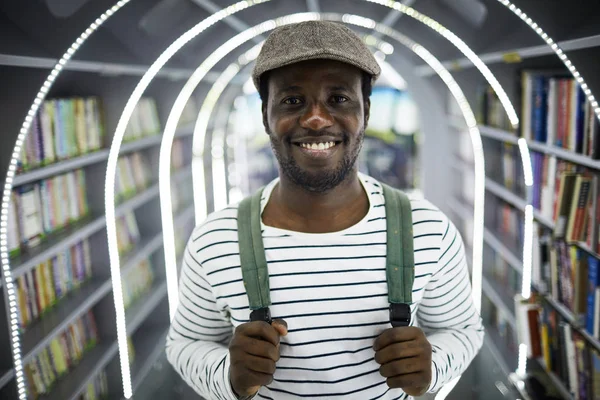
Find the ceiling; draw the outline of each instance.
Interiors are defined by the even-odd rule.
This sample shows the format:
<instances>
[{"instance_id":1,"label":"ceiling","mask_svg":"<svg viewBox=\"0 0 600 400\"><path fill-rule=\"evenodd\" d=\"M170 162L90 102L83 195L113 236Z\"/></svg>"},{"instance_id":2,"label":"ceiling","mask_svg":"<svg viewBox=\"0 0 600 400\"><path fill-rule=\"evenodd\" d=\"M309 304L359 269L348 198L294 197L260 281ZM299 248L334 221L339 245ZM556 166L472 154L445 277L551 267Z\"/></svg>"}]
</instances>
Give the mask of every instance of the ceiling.
<instances>
[{"instance_id":1,"label":"ceiling","mask_svg":"<svg viewBox=\"0 0 600 400\"><path fill-rule=\"evenodd\" d=\"M132 0L104 24L75 55L74 59L106 62L149 65L181 34L212 14L215 10L233 4L232 0ZM8 54L59 58L81 32L100 14L114 4L115 0L22 0L18 1L0 0L0 54ZM420 12L433 18L462 38L476 53L511 49L543 44L537 35L527 26L496 0L402 0ZM235 13L234 22L220 21L190 42L167 65L171 67L195 68L217 48L244 27L254 26L266 20L294 13L306 12L316 6L323 12L348 13L367 17L377 21L384 21L390 12L387 7L360 0L273 0ZM600 2L594 0L569 2L569 14L564 11L564 2L543 0L514 0L516 4L532 15L556 41L573 38L599 30L593 18L600 9ZM443 38L425 25L407 16L402 16L393 22L392 27L423 45L442 61L460 57L461 53ZM216 69L221 70L255 43L250 42L220 62ZM400 54L414 65L421 65L422 61L409 51ZM470 16L476 10L483 10L483 18L480 24L475 24Z\"/></svg>"}]
</instances>

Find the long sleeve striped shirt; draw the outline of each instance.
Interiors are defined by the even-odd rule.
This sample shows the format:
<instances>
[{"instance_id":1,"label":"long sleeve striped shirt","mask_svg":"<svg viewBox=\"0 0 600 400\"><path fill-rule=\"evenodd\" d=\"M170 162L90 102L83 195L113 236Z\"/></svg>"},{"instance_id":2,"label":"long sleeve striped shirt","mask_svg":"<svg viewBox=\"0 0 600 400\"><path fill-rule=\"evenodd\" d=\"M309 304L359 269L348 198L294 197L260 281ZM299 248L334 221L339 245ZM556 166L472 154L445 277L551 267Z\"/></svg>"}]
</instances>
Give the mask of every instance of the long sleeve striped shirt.
<instances>
[{"instance_id":1,"label":"long sleeve striped shirt","mask_svg":"<svg viewBox=\"0 0 600 400\"><path fill-rule=\"evenodd\" d=\"M342 231L322 234L299 233L263 225L263 238L269 273L273 318L285 319L289 334L281 339L280 356L272 384L260 388L256 398L265 399L331 398L360 399L410 399L401 389L389 389L374 358L373 344L378 335L390 327L386 277L386 218L382 188L376 180L361 174L360 179L370 201L369 212L360 222ZM188 384L205 399L237 400L229 380L230 361L228 345L236 326L248 322L250 311L241 273L237 229L237 204L212 214L194 230L186 247L179 284L180 302L168 334L166 351L169 361ZM429 391L434 392L463 373L481 347L484 334L481 318L472 301L470 281L463 242L456 228L441 211L425 200L411 199L413 223L415 269L411 323L424 331L432 347L432 380ZM261 203L263 210L275 185L274 180L265 189Z\"/></svg>"}]
</instances>

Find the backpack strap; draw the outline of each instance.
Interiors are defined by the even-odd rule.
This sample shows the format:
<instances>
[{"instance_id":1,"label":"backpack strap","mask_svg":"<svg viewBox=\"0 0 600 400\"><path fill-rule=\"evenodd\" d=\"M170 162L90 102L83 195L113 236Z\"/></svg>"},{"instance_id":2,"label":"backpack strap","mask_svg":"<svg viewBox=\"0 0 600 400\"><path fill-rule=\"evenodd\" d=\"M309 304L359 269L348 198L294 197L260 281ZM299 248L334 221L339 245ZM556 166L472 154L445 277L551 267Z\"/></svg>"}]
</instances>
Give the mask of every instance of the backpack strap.
<instances>
[{"instance_id":1,"label":"backpack strap","mask_svg":"<svg viewBox=\"0 0 600 400\"><path fill-rule=\"evenodd\" d=\"M390 321L393 327L409 326L411 317L410 308L412 301L412 288L414 280L414 252L412 218L412 210L409 198L401 191L382 183L385 205L387 225L387 235L386 276L388 287L388 298L390 305ZM243 279L251 311L250 320L272 322L269 307L271 305L268 266L266 260L262 237L260 204L263 188L253 195L244 199L239 206L237 219L240 256Z\"/></svg>"},{"instance_id":2,"label":"backpack strap","mask_svg":"<svg viewBox=\"0 0 600 400\"><path fill-rule=\"evenodd\" d=\"M412 208L409 198L401 191L384 184L382 184L385 201L385 206L387 226L386 270L388 290L388 298L390 305L390 319L392 326L408 326L410 322L410 305L412 301L412 288L414 280L414 251L412 217Z\"/></svg>"},{"instance_id":3,"label":"backpack strap","mask_svg":"<svg viewBox=\"0 0 600 400\"><path fill-rule=\"evenodd\" d=\"M259 320L271 323L271 318L269 308L271 303L268 267L267 263L262 239L261 220L261 207L260 203L262 195L263 187L253 195L244 199L239 205L237 221L238 227L238 237L242 272L244 284L249 301L249 305L251 310L250 320L253 321Z\"/></svg>"}]
</instances>

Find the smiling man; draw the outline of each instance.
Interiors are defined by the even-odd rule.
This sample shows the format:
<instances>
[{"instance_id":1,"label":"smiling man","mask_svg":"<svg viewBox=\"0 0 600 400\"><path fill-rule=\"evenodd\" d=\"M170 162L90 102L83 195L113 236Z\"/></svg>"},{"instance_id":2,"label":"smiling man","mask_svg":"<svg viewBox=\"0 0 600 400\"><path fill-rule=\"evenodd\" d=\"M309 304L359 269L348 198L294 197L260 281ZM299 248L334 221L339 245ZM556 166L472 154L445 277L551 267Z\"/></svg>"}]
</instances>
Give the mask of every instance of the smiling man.
<instances>
[{"instance_id":1,"label":"smiling man","mask_svg":"<svg viewBox=\"0 0 600 400\"><path fill-rule=\"evenodd\" d=\"M357 162L369 117L371 87L381 72L377 62L358 36L344 26L333 22L311 21L277 28L265 41L252 75L261 97L264 125L279 165L280 176L256 196L257 239L264 247L258 247L265 263L267 294L255 288L258 283L249 278L240 249L244 249L245 220L238 204L212 214L192 233L185 252L180 283L180 302L167 339L167 357L188 384L206 399L286 399L307 398L404 399L439 390L446 383L462 374L481 347L484 333L480 317L474 306L463 244L457 229L441 211L427 201L411 199L405 203L411 210L409 224L402 229L412 245L389 239L388 224L399 215L382 184L357 171ZM398 278L388 260L400 248L410 248L410 274L405 323L396 323L390 300ZM270 299L263 308L253 306L257 295Z\"/></svg>"}]
</instances>

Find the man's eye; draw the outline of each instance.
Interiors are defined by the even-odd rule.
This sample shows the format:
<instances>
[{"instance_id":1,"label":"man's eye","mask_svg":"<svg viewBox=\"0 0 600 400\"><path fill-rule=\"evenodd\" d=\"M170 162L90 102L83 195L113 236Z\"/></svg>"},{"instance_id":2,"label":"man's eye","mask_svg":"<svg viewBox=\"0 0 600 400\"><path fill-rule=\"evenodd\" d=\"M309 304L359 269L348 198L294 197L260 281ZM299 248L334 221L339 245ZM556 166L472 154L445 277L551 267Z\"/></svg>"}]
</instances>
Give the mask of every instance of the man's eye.
<instances>
[{"instance_id":1,"label":"man's eye","mask_svg":"<svg viewBox=\"0 0 600 400\"><path fill-rule=\"evenodd\" d=\"M335 103L342 103L348 101L348 99L346 97L342 96L333 96L333 99Z\"/></svg>"},{"instance_id":2,"label":"man's eye","mask_svg":"<svg viewBox=\"0 0 600 400\"><path fill-rule=\"evenodd\" d=\"M301 103L300 99L299 98L291 97L293 98L288 98L283 101L284 104L291 105L297 105Z\"/></svg>"}]
</instances>

